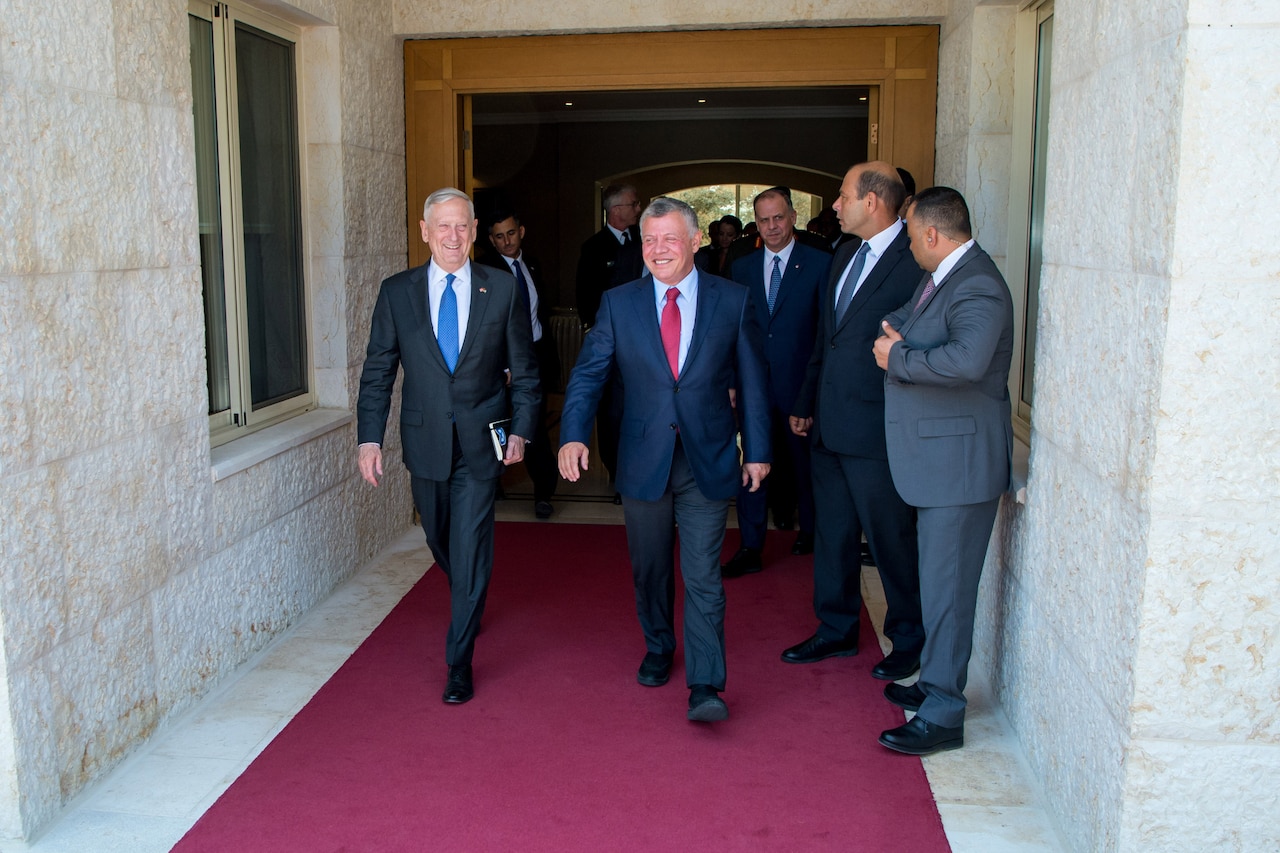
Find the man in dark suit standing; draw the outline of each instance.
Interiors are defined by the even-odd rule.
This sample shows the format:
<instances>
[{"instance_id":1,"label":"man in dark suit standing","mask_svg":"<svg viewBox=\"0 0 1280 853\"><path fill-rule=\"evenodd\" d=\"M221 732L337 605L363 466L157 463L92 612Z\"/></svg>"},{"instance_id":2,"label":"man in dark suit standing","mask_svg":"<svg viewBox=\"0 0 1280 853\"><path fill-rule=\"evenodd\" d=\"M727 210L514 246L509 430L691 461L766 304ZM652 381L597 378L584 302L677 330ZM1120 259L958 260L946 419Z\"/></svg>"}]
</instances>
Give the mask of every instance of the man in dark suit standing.
<instances>
[{"instance_id":1,"label":"man in dark suit standing","mask_svg":"<svg viewBox=\"0 0 1280 853\"><path fill-rule=\"evenodd\" d=\"M470 263L468 257L478 229L471 200L460 191L449 187L433 193L426 199L421 230L432 256L429 263L383 280L374 310L358 401L358 463L362 478L376 487L383 470L381 449L398 369L403 368L400 422L404 462L412 477L412 492L432 555L451 585L451 620L446 639L447 680L443 701L461 705L473 697L472 658L492 567L495 492L503 467L523 460L525 437L533 435L540 394L528 312L518 298L512 275ZM488 425L509 415L511 421L504 460L496 457Z\"/></svg>"},{"instance_id":2,"label":"man in dark suit standing","mask_svg":"<svg viewBox=\"0 0 1280 853\"><path fill-rule=\"evenodd\" d=\"M929 273L906 303L883 320L883 336L874 343L875 362L885 371L885 420L889 461L896 490L917 512L921 591L926 639L916 685L887 685L884 695L895 704L918 713L909 723L883 733L878 742L899 752L920 755L962 747L966 684L979 580L1001 495L1009 488L1012 444L1011 405L1007 386L1013 347L1013 307L1008 287L991 258L972 239L968 209L959 191L935 186L916 195L906 213L912 251L919 265Z\"/></svg>"},{"instance_id":3,"label":"man in dark suit standing","mask_svg":"<svg viewBox=\"0 0 1280 853\"><path fill-rule=\"evenodd\" d=\"M773 505L775 518L798 514L799 532L791 548L794 555L812 554L814 541L814 500L808 439L791 432L788 420L813 350L821 298L830 271L831 255L802 244L795 239L796 212L789 197L774 188L759 193L753 201L755 218L764 247L738 260L732 268L732 279L748 288L748 307L763 332L774 465L765 487L754 491L742 487L737 496L736 509L742 547L722 567L722 576L731 578L760 571L769 510Z\"/></svg>"},{"instance_id":4,"label":"man in dark suit standing","mask_svg":"<svg viewBox=\"0 0 1280 853\"><path fill-rule=\"evenodd\" d=\"M577 306L581 322L587 330L594 325L603 293L610 288L635 280L643 274L644 268L640 245L640 231L637 224L641 207L636 189L629 185L611 185L604 189L601 199L605 221L604 227L582 244L576 275ZM615 380L606 391L600 405L597 427L600 455L610 478L616 482L618 443L618 425L621 390Z\"/></svg>"},{"instance_id":5,"label":"man in dark suit standing","mask_svg":"<svg viewBox=\"0 0 1280 853\"><path fill-rule=\"evenodd\" d=\"M894 649L871 670L874 677L887 680L906 678L917 670L925 637L921 620L914 512L894 490L885 446L883 372L877 367L871 350L884 314L905 302L923 274L912 257L909 238L897 214L905 191L895 169L887 163L873 162L856 165L847 172L835 207L843 230L863 240L842 246L832 263L829 289L824 300L818 340L793 412L792 429L813 440L813 475L817 512L814 568L814 608L820 624L812 637L782 652L784 662L809 663L832 657L856 654L862 598L860 540L864 532L883 584L886 601L885 632Z\"/></svg>"},{"instance_id":6,"label":"man in dark suit standing","mask_svg":"<svg viewBox=\"0 0 1280 853\"><path fill-rule=\"evenodd\" d=\"M700 241L696 213L682 201L661 197L650 204L641 219L644 260L652 275L606 292L570 379L561 424L560 472L573 482L588 468L590 425L598 400L615 368L621 374L624 389L617 487L621 491L639 616L647 650L636 677L641 685L657 687L668 681L674 654L674 547L678 523L682 574L685 586L684 637L686 680L690 691L687 718L698 722L727 719L728 708L718 694L725 688L724 593L719 564L729 503L741 483L757 489L769 471L770 455L764 369L758 330L746 308L746 289L730 281L694 269L693 258ZM728 392L736 380L745 464L739 464L735 415Z\"/></svg>"},{"instance_id":7,"label":"man in dark suit standing","mask_svg":"<svg viewBox=\"0 0 1280 853\"><path fill-rule=\"evenodd\" d=\"M522 249L526 229L512 211L500 210L494 214L488 230L489 240L497 254L489 254L479 260L482 264L511 273L517 281L517 295L530 313L533 341L542 392L535 432L525 450L526 469L533 484L535 517L542 519L549 518L553 512L551 498L555 492L557 477L555 456L547 436L546 419L546 403L548 392L559 385L559 359L555 344L549 332L545 301L539 298L539 286L543 284L541 268L537 260Z\"/></svg>"}]
</instances>

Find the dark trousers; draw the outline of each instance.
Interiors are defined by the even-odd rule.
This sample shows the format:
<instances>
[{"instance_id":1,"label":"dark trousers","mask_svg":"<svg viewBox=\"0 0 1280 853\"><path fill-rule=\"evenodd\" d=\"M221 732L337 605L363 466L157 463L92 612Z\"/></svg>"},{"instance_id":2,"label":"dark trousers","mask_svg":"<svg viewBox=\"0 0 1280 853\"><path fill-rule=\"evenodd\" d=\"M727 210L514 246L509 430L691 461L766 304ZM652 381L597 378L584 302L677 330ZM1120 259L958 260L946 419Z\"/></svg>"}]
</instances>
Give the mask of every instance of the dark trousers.
<instances>
[{"instance_id":1,"label":"dark trousers","mask_svg":"<svg viewBox=\"0 0 1280 853\"><path fill-rule=\"evenodd\" d=\"M771 435L774 461L769 475L757 491L751 492L748 485L741 487L737 495L736 509L742 547L763 548L767 525L769 509L773 507L775 518L793 515L798 507L799 531L812 534L815 528L815 517L810 444L810 438L797 436L791 431L787 414L776 408L771 411Z\"/></svg>"},{"instance_id":2,"label":"dark trousers","mask_svg":"<svg viewBox=\"0 0 1280 853\"><path fill-rule=\"evenodd\" d=\"M674 553L677 524L679 528L680 564L685 587L683 622L687 686L704 684L723 691L725 684L725 655L724 632L725 598L719 563L730 501L707 499L698 488L681 443L677 440L667 490L658 501L642 501L623 496L623 507L636 596L637 612L648 652L669 655L675 651L674 622Z\"/></svg>"},{"instance_id":3,"label":"dark trousers","mask_svg":"<svg viewBox=\"0 0 1280 853\"><path fill-rule=\"evenodd\" d=\"M526 471L533 485L535 501L550 500L555 493L558 476L557 461L548 435L547 422L547 394L545 387L539 406L534 436L530 436L531 443L526 444L524 462Z\"/></svg>"},{"instance_id":4,"label":"dark trousers","mask_svg":"<svg viewBox=\"0 0 1280 853\"><path fill-rule=\"evenodd\" d=\"M967 670L972 648L972 639L979 581L1000 499L978 504L918 509L921 591L926 640L921 658L921 672L918 684L926 696L918 712L925 721L945 727L957 727L963 724L966 701L963 692L967 682Z\"/></svg>"},{"instance_id":5,"label":"dark trousers","mask_svg":"<svg viewBox=\"0 0 1280 853\"><path fill-rule=\"evenodd\" d=\"M814 573L814 610L820 622L818 635L830 640L856 639L862 602L860 544L864 532L884 587L886 602L884 634L892 640L894 651L918 652L926 642L921 613L915 510L904 503L894 487L887 460L870 459L837 454L816 446L811 453L816 510Z\"/></svg>"},{"instance_id":6,"label":"dark trousers","mask_svg":"<svg viewBox=\"0 0 1280 853\"><path fill-rule=\"evenodd\" d=\"M441 481L412 477L412 492L423 526L427 543L437 564L448 580L451 600L451 618L446 637L446 663L451 666L471 663L485 603L494 555L494 504L498 478L475 478L460 451L455 433L453 467L448 481Z\"/></svg>"}]
</instances>

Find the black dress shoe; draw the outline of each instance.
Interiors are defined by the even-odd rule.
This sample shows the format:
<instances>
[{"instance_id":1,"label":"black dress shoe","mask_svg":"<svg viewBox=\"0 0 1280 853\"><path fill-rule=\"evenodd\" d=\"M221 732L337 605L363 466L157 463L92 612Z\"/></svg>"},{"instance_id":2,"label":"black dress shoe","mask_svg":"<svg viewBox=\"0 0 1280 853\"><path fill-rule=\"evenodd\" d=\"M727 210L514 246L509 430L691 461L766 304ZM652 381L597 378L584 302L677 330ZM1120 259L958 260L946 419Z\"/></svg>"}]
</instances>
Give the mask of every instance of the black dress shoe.
<instances>
[{"instance_id":1,"label":"black dress shoe","mask_svg":"<svg viewBox=\"0 0 1280 853\"><path fill-rule=\"evenodd\" d=\"M884 695L887 700L905 710L916 712L925 699L925 692L915 684L909 685L891 684L885 686Z\"/></svg>"},{"instance_id":2,"label":"black dress shoe","mask_svg":"<svg viewBox=\"0 0 1280 853\"><path fill-rule=\"evenodd\" d=\"M924 756L943 751L961 748L964 742L963 733L963 726L952 728L944 727L932 724L917 716L902 726L883 732L878 740L880 744L892 750L911 755Z\"/></svg>"},{"instance_id":3,"label":"black dress shoe","mask_svg":"<svg viewBox=\"0 0 1280 853\"><path fill-rule=\"evenodd\" d=\"M791 549L791 554L797 556L812 554L814 550L814 539L812 533L799 532Z\"/></svg>"},{"instance_id":4,"label":"black dress shoe","mask_svg":"<svg viewBox=\"0 0 1280 853\"><path fill-rule=\"evenodd\" d=\"M775 529L787 531L794 529L795 524L793 516L784 515L780 516L775 513L774 520Z\"/></svg>"},{"instance_id":5,"label":"black dress shoe","mask_svg":"<svg viewBox=\"0 0 1280 853\"><path fill-rule=\"evenodd\" d=\"M695 685L691 687L687 719L691 721L706 722L723 721L729 717L727 706L713 687L706 685Z\"/></svg>"},{"instance_id":6,"label":"black dress shoe","mask_svg":"<svg viewBox=\"0 0 1280 853\"><path fill-rule=\"evenodd\" d=\"M647 652L637 672L637 680L639 684L652 687L661 686L668 682L672 663L672 656Z\"/></svg>"},{"instance_id":7,"label":"black dress shoe","mask_svg":"<svg viewBox=\"0 0 1280 853\"><path fill-rule=\"evenodd\" d=\"M784 662L805 664L816 662L833 657L853 656L857 654L857 640L826 640L816 634L803 642L787 649L782 653L781 658Z\"/></svg>"},{"instance_id":8,"label":"black dress shoe","mask_svg":"<svg viewBox=\"0 0 1280 853\"><path fill-rule=\"evenodd\" d=\"M613 499L613 504L618 506L622 506L622 497L619 492L615 492Z\"/></svg>"},{"instance_id":9,"label":"black dress shoe","mask_svg":"<svg viewBox=\"0 0 1280 853\"><path fill-rule=\"evenodd\" d=\"M550 518L553 513L553 506L549 500L537 500L534 505L535 517L539 519L545 519Z\"/></svg>"},{"instance_id":10,"label":"black dress shoe","mask_svg":"<svg viewBox=\"0 0 1280 853\"><path fill-rule=\"evenodd\" d=\"M743 547L738 550L722 567L722 578L736 578L748 574L761 572L763 568L760 549Z\"/></svg>"},{"instance_id":11,"label":"black dress shoe","mask_svg":"<svg viewBox=\"0 0 1280 853\"><path fill-rule=\"evenodd\" d=\"M474 693L471 664L449 666L447 683L442 697L444 702L448 704L462 704L473 698Z\"/></svg>"},{"instance_id":12,"label":"black dress shoe","mask_svg":"<svg viewBox=\"0 0 1280 853\"><path fill-rule=\"evenodd\" d=\"M874 678L882 680L895 681L907 678L919 670L920 664L919 652L908 652L894 650L873 668L871 673Z\"/></svg>"}]
</instances>

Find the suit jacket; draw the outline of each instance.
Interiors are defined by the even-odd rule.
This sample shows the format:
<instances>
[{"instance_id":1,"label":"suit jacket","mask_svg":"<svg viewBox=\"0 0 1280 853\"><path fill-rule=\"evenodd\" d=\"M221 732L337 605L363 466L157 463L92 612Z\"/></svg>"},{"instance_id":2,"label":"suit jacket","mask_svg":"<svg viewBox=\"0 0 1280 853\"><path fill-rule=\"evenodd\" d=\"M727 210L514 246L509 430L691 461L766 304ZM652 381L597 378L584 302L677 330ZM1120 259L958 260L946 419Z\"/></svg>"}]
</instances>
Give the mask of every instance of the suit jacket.
<instances>
[{"instance_id":1,"label":"suit jacket","mask_svg":"<svg viewBox=\"0 0 1280 853\"><path fill-rule=\"evenodd\" d=\"M1012 444L1011 404L1007 386L1013 348L1013 307L1008 287L991 258L975 242L917 312L915 305L924 290L927 276L907 303L886 318L905 340L891 349L884 381L886 429L890 466L895 486L907 504L919 507L957 506L991 501L1009 488Z\"/></svg>"},{"instance_id":2,"label":"suit jacket","mask_svg":"<svg viewBox=\"0 0 1280 853\"><path fill-rule=\"evenodd\" d=\"M740 259L733 266L731 279L747 287L749 309L762 330L770 403L789 415L806 375L807 366L813 351L822 297L826 289L831 260L829 254L797 242L793 247L784 271L774 312L770 315L767 298L768 285L764 273L765 249L759 249Z\"/></svg>"},{"instance_id":3,"label":"suit jacket","mask_svg":"<svg viewBox=\"0 0 1280 853\"><path fill-rule=\"evenodd\" d=\"M640 242L641 233L638 226L632 226L628 229L630 240L625 250L606 225L582 244L577 270L576 281L577 308L582 322L589 326L594 325L602 294L608 289L638 279L644 271Z\"/></svg>"},{"instance_id":4,"label":"suit jacket","mask_svg":"<svg viewBox=\"0 0 1280 853\"><path fill-rule=\"evenodd\" d=\"M516 295L513 275L471 263L471 306L463 343L453 374L446 367L432 326L426 264L392 276L382 283L375 306L357 406L358 441L382 443L398 367L403 369L400 422L404 464L415 477L446 481L451 473L454 422L462 452L476 477L498 477L503 469L493 450L487 424L511 415L511 433L525 437L533 436L541 392L532 347L530 319ZM509 390L504 370L512 372Z\"/></svg>"},{"instance_id":5,"label":"suit jacket","mask_svg":"<svg viewBox=\"0 0 1280 853\"><path fill-rule=\"evenodd\" d=\"M541 338L533 343L541 378L543 395L559 388L559 378L560 366L558 350L551 332L549 303L547 299L547 289L540 262L537 258L526 251L521 253L521 261L528 270L531 278L530 283L538 295L537 317L542 331ZM500 253L494 252L477 259L477 263L505 272L510 272L511 266Z\"/></svg>"},{"instance_id":6,"label":"suit jacket","mask_svg":"<svg viewBox=\"0 0 1280 853\"><path fill-rule=\"evenodd\" d=\"M604 294L596 322L587 336L567 388L560 430L561 443L589 442L598 399L615 367L624 383L616 484L620 494L649 502L660 498L666 489L678 434L701 492L707 499L725 500L735 496L742 479L736 437L739 428L728 393L737 378L744 459L748 462L771 462L769 428L760 332L746 306L746 289L732 281L699 272L697 302L692 339L679 379L672 378L662 343L652 277L641 278Z\"/></svg>"},{"instance_id":7,"label":"suit jacket","mask_svg":"<svg viewBox=\"0 0 1280 853\"><path fill-rule=\"evenodd\" d=\"M818 335L792 415L815 418L810 435L815 443L835 453L871 459L887 459L884 424L885 374L876 364L872 348L881 331L879 324L886 314L905 303L924 274L912 256L908 235L904 227L878 260L852 300L840 324L835 321L835 289L861 241L845 243L837 252L830 267L827 285L822 296Z\"/></svg>"}]
</instances>

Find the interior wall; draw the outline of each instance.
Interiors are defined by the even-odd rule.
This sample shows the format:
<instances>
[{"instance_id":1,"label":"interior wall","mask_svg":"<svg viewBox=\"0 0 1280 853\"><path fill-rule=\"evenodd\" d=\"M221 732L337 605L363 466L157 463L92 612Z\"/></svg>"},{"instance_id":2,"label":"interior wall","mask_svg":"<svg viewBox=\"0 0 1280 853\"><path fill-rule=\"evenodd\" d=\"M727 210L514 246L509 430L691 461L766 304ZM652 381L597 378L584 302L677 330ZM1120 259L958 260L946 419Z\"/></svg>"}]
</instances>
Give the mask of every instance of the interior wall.
<instances>
[{"instance_id":1,"label":"interior wall","mask_svg":"<svg viewBox=\"0 0 1280 853\"><path fill-rule=\"evenodd\" d=\"M807 185L795 188L822 195L827 204L833 201L844 171L865 153L866 118L789 120L774 126L754 120L562 123L476 126L473 131L473 170L479 186L504 192L521 213L531 251L541 259L554 305L574 306L574 279L580 244L603 225L596 203L596 182L614 175L643 172L658 164L709 159L769 161L815 171ZM673 188L661 182L661 172L642 175L635 182L642 199ZM697 178L694 167L680 176Z\"/></svg>"}]
</instances>

